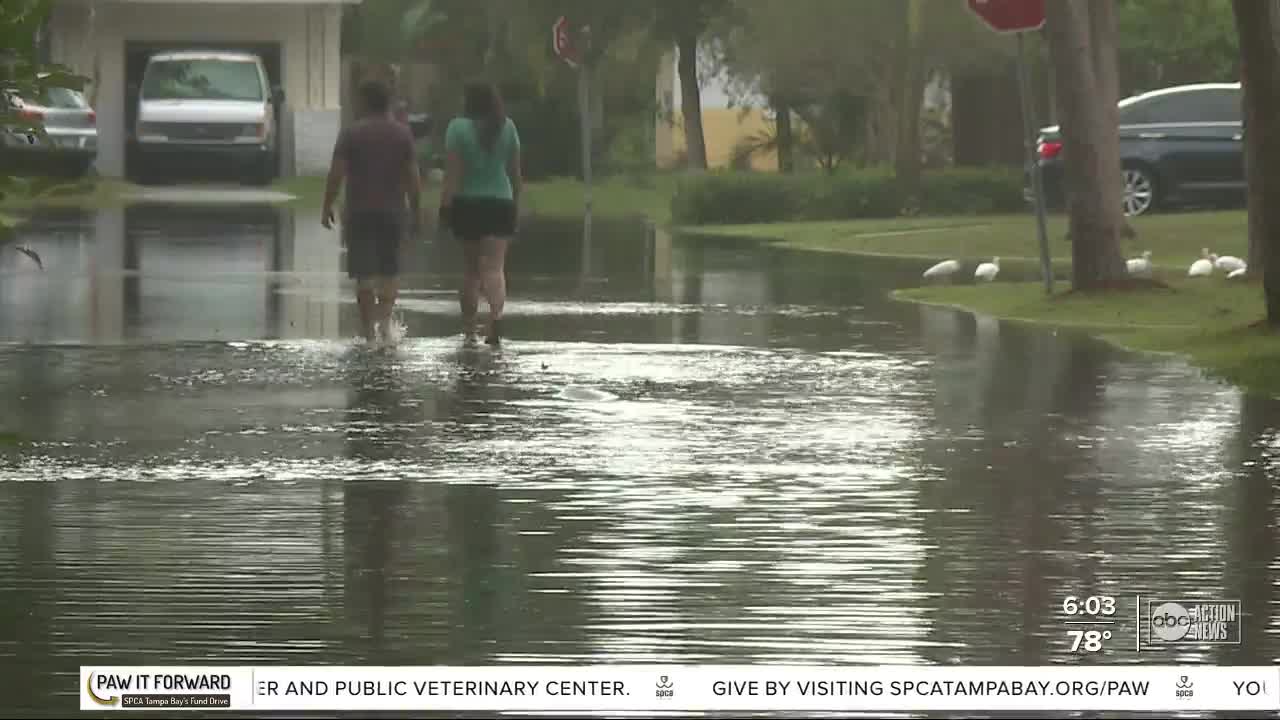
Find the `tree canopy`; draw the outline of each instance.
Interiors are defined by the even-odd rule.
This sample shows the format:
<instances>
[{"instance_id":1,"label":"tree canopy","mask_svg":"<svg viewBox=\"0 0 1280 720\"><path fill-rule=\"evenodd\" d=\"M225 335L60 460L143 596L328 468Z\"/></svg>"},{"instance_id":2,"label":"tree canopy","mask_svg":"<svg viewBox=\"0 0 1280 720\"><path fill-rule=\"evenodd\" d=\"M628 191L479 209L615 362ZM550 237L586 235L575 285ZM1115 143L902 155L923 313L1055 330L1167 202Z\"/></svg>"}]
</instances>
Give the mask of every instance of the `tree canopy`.
<instances>
[{"instance_id":1,"label":"tree canopy","mask_svg":"<svg viewBox=\"0 0 1280 720\"><path fill-rule=\"evenodd\" d=\"M1230 0L1118 0L1117 5L1121 94L1129 95L1173 85L1203 82L1233 82L1239 80L1240 51Z\"/></svg>"}]
</instances>

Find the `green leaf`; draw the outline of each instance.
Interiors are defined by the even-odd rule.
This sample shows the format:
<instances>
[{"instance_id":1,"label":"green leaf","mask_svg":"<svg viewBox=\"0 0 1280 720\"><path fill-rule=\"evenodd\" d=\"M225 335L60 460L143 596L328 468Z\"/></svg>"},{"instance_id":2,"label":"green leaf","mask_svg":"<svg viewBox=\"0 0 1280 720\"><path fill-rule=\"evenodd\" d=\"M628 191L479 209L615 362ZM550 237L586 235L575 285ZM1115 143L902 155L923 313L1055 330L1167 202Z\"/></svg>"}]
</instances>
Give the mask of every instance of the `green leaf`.
<instances>
[{"instance_id":1,"label":"green leaf","mask_svg":"<svg viewBox=\"0 0 1280 720\"><path fill-rule=\"evenodd\" d=\"M411 42L419 36L430 31L447 20L447 15L436 10L434 3L430 0L424 0L405 12L401 26L406 40Z\"/></svg>"}]
</instances>

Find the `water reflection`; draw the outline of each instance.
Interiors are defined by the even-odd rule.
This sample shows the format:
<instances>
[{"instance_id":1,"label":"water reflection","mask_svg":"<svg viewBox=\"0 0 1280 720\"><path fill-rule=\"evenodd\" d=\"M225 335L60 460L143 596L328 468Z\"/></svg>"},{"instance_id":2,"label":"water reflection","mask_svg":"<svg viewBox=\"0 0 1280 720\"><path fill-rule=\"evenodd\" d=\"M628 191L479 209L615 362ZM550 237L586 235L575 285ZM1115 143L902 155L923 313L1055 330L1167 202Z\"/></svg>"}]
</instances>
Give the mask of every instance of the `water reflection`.
<instances>
[{"instance_id":1,"label":"water reflection","mask_svg":"<svg viewBox=\"0 0 1280 720\"><path fill-rule=\"evenodd\" d=\"M1223 661L1243 665L1264 665L1280 662L1280 650L1275 642L1278 613L1275 587L1277 572L1277 549L1275 519L1277 510L1276 483L1280 473L1280 400L1254 395L1242 397L1238 434L1230 450L1231 460L1241 468L1233 483L1229 535L1228 587L1230 596L1240 598L1247 623L1264 641L1246 642L1227 654Z\"/></svg>"},{"instance_id":2,"label":"water reflection","mask_svg":"<svg viewBox=\"0 0 1280 720\"><path fill-rule=\"evenodd\" d=\"M277 212L195 216L183 225L152 211L37 222L27 239L48 243L65 299L24 275L24 296L7 283L24 270L5 269L0 325L6 339L87 344L0 347L0 430L20 432L20 443L0 446L0 479L0 497L0 589L10 630L0 633L0 670L22 680L12 702L20 709L71 703L74 669L85 661L424 664L606 662L1004 663L1269 661L1274 658L1275 447L1280 407L1211 382L1179 363L1131 356L1072 335L1038 332L946 310L888 303L883 291L919 274L884 261L796 255L752 245L693 243L651 227L611 227L597 218L588 241L578 221L531 224L512 251L511 343L500 351L461 347L456 336L456 244L444 237L407 247L404 312L411 336L397 348L369 350L347 340L355 322L335 234ZM1241 597L1246 607L1245 646L1133 654L1130 596L1140 594ZM1060 608L1064 596L1106 593L1122 598L1114 650L1087 658L1069 653Z\"/></svg>"}]
</instances>

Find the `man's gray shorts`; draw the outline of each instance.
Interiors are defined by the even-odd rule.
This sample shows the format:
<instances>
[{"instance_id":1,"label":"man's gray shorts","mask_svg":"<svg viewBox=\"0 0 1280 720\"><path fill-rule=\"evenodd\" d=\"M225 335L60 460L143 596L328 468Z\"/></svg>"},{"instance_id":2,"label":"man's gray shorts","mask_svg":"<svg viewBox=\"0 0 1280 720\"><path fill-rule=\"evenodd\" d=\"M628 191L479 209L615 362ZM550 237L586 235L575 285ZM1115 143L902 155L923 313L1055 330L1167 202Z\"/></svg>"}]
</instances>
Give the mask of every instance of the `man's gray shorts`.
<instances>
[{"instance_id":1,"label":"man's gray shorts","mask_svg":"<svg viewBox=\"0 0 1280 720\"><path fill-rule=\"evenodd\" d=\"M399 263L400 249L405 230L405 220L402 213L379 211L353 211L348 216L345 228L347 249L347 269L349 277L358 281L379 278L393 278L399 274Z\"/></svg>"}]
</instances>

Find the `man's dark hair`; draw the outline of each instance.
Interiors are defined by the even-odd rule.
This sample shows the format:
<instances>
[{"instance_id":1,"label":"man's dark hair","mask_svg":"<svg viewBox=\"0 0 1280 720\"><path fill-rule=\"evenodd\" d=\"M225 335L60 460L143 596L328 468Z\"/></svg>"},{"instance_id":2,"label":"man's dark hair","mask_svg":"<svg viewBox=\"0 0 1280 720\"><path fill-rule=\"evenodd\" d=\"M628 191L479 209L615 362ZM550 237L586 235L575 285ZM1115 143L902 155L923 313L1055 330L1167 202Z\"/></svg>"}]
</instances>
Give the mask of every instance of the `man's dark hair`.
<instances>
[{"instance_id":1,"label":"man's dark hair","mask_svg":"<svg viewBox=\"0 0 1280 720\"><path fill-rule=\"evenodd\" d=\"M370 80L365 82L360 86L359 93L363 103L365 111L370 114L380 115L389 112L391 99L389 90L385 84L377 80Z\"/></svg>"}]
</instances>

